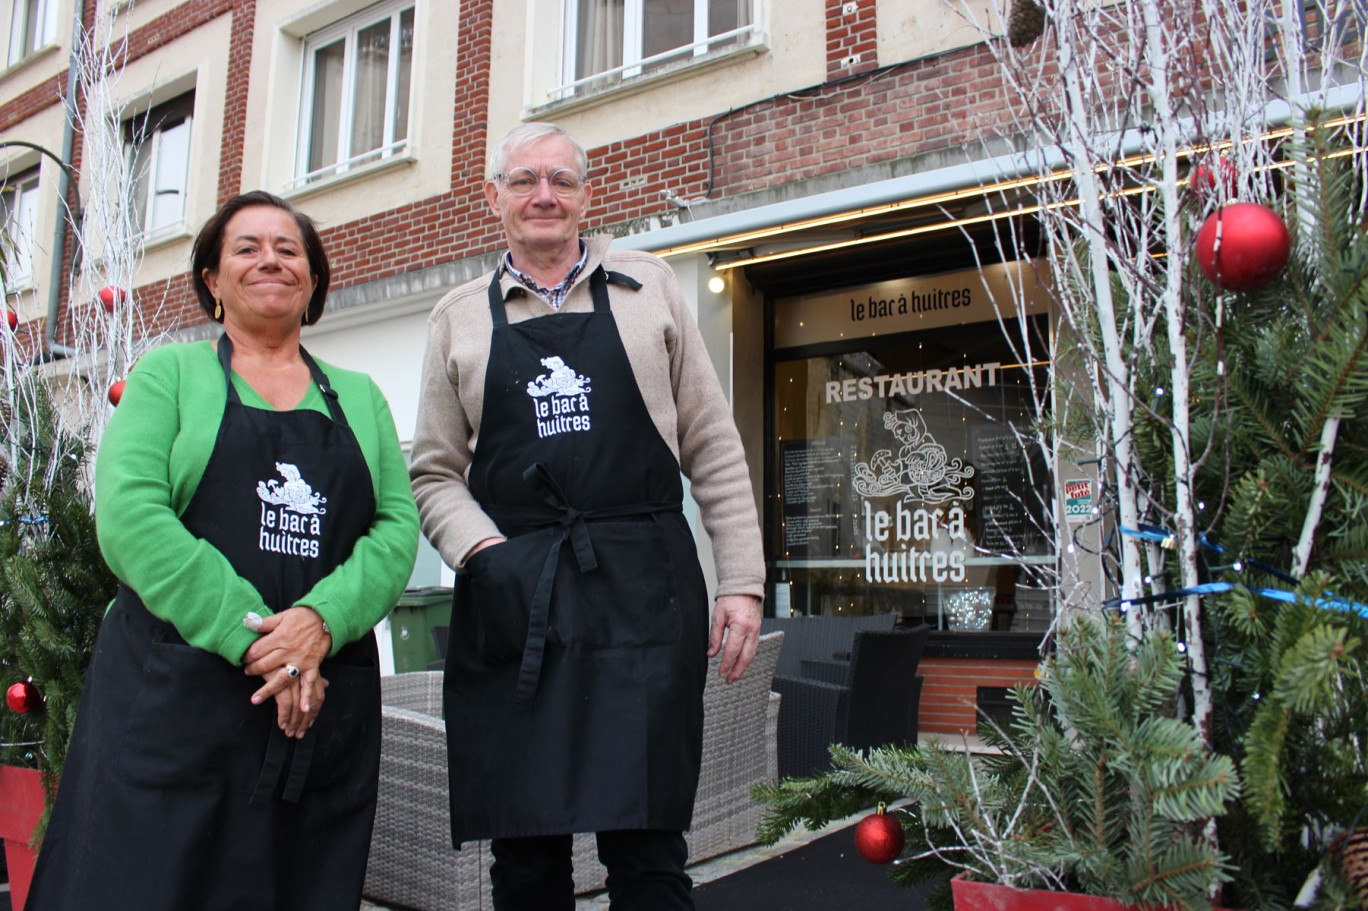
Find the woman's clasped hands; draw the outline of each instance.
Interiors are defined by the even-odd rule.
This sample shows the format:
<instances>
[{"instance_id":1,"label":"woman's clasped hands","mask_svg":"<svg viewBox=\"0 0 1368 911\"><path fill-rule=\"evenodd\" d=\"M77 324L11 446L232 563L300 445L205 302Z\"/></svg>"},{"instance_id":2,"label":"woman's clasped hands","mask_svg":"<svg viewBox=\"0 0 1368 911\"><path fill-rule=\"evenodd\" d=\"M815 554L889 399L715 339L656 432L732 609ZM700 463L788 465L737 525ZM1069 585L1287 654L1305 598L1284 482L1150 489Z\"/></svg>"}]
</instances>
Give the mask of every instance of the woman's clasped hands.
<instances>
[{"instance_id":1,"label":"woman's clasped hands","mask_svg":"<svg viewBox=\"0 0 1368 911\"><path fill-rule=\"evenodd\" d=\"M247 675L262 677L266 683L250 697L254 705L273 697L277 704L278 726L289 737L302 738L315 721L322 707L328 682L320 673L320 665L331 649L331 638L320 615L310 608L299 606L263 617L250 613L243 623L261 635L246 651L243 661Z\"/></svg>"}]
</instances>

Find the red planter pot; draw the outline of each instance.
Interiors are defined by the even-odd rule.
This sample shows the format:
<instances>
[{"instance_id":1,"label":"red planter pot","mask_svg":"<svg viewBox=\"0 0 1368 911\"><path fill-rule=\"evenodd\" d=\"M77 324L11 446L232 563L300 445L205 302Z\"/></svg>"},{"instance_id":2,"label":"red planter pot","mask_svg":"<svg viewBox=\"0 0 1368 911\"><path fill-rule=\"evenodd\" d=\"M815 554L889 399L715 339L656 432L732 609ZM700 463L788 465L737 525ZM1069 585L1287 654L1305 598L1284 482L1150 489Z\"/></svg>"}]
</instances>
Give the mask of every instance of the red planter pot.
<instances>
[{"instance_id":1,"label":"red planter pot","mask_svg":"<svg viewBox=\"0 0 1368 911\"><path fill-rule=\"evenodd\" d=\"M951 881L955 911L1126 911L1128 906L1109 898L1053 891L1018 889L1000 884L974 882L957 877Z\"/></svg>"},{"instance_id":2,"label":"red planter pot","mask_svg":"<svg viewBox=\"0 0 1368 911\"><path fill-rule=\"evenodd\" d=\"M14 911L23 911L37 855L28 846L44 807L44 794L40 772L30 769L0 765L0 840L3 840L10 881L11 904Z\"/></svg>"},{"instance_id":3,"label":"red planter pot","mask_svg":"<svg viewBox=\"0 0 1368 911\"><path fill-rule=\"evenodd\" d=\"M1110 898L1065 892L1019 889L999 884L975 882L956 877L951 881L955 911L1138 911L1135 907ZM1211 911L1223 911L1214 907Z\"/></svg>"}]
</instances>

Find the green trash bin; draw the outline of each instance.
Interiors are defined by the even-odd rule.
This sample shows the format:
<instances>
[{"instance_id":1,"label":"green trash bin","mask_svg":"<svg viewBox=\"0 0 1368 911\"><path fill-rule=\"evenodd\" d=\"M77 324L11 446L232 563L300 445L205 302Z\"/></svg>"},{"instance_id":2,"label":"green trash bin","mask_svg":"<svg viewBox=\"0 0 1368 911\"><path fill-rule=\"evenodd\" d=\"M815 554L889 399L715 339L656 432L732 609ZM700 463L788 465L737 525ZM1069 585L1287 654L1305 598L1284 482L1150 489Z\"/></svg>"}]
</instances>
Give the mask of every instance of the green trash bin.
<instances>
[{"instance_id":1,"label":"green trash bin","mask_svg":"<svg viewBox=\"0 0 1368 911\"><path fill-rule=\"evenodd\" d=\"M432 630L434 626L446 627L449 623L452 595L452 589L445 587L427 587L406 590L401 596L390 617L395 672L425 671L439 656Z\"/></svg>"}]
</instances>

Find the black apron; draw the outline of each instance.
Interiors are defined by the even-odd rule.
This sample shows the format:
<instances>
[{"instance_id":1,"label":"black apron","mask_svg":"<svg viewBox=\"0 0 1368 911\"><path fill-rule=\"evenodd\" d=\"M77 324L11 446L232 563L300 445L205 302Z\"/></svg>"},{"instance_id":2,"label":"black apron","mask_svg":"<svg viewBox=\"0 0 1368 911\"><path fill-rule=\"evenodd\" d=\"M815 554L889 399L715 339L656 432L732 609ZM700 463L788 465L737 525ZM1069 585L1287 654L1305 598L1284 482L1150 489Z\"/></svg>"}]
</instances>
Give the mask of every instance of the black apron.
<instances>
[{"instance_id":1,"label":"black apron","mask_svg":"<svg viewBox=\"0 0 1368 911\"><path fill-rule=\"evenodd\" d=\"M454 844L477 839L628 829L684 830L690 826L700 764L708 615L706 587L683 508L679 463L659 433L641 397L609 303L608 281L635 290L638 282L600 267L590 275L593 313L558 313L509 325L496 271L488 289L493 326L479 438L469 475L470 490L509 540L476 553L457 576L444 683Z\"/></svg>"},{"instance_id":2,"label":"black apron","mask_svg":"<svg viewBox=\"0 0 1368 911\"><path fill-rule=\"evenodd\" d=\"M136 911L260 909L336 911L357 906L364 877L376 800L380 735L378 657L373 633L345 646L320 669L329 684L323 709L304 739L289 739L277 728L275 700L253 707L248 698L263 683L212 653L187 645L172 625L153 616L132 590L122 586L100 630L57 800L35 872L27 911L106 909ZM189 531L218 549L276 612L287 608L347 558L373 518L375 502L369 468L324 373L300 348L332 416L309 410L278 412L244 406L230 379L231 343L224 335L218 348L227 384L227 403L211 457L182 520Z\"/></svg>"}]
</instances>

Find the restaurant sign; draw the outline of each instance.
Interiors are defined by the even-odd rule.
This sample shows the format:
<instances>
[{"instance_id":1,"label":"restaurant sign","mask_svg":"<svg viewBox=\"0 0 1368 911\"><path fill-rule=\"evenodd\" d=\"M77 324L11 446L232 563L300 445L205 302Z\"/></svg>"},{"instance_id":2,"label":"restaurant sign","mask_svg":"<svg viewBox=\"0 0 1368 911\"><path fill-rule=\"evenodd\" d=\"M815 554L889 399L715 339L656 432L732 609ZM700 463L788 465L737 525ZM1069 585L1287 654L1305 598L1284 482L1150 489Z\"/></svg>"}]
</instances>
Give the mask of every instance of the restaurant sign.
<instances>
[{"instance_id":1,"label":"restaurant sign","mask_svg":"<svg viewBox=\"0 0 1368 911\"><path fill-rule=\"evenodd\" d=\"M775 308L774 347L783 349L824 342L890 334L1015 317L1022 307L1029 316L1048 312L1045 267L1029 261L1016 261L937 275L912 277L788 298Z\"/></svg>"}]
</instances>

